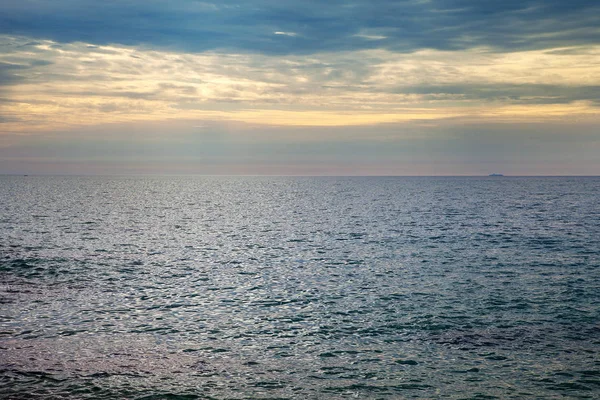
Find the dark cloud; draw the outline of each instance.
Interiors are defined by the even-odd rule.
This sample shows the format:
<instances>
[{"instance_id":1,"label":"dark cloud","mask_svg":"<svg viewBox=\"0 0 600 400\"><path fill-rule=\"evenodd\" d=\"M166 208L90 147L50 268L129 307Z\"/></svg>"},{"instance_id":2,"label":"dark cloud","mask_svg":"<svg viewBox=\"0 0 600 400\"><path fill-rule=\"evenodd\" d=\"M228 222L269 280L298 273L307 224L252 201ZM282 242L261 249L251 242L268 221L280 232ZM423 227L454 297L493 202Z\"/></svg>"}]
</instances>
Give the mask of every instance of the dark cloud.
<instances>
[{"instance_id":1,"label":"dark cloud","mask_svg":"<svg viewBox=\"0 0 600 400\"><path fill-rule=\"evenodd\" d=\"M19 122L22 120L18 118L13 116L6 116L0 115L0 124L6 123ZM1 99L0 101L1 103Z\"/></svg>"},{"instance_id":2,"label":"dark cloud","mask_svg":"<svg viewBox=\"0 0 600 400\"><path fill-rule=\"evenodd\" d=\"M469 84L447 85L424 85L406 86L393 89L393 93L429 95L433 98L442 95L456 96L458 98L470 100L500 100L507 103L528 104L565 104L580 100L588 100L596 103L600 103L600 86L574 86L543 84L504 84Z\"/></svg>"},{"instance_id":3,"label":"dark cloud","mask_svg":"<svg viewBox=\"0 0 600 400\"><path fill-rule=\"evenodd\" d=\"M39 59L28 60L26 63L14 63L0 62L0 87L19 83L27 79L28 75L26 71L35 67L51 65L51 61Z\"/></svg>"},{"instance_id":4,"label":"dark cloud","mask_svg":"<svg viewBox=\"0 0 600 400\"><path fill-rule=\"evenodd\" d=\"M248 1L224 0L213 3L184 0L169 2L132 0L128 1L57 0L50 2L25 0L18 2L0 2L0 33L51 39L58 42L80 41L97 44L113 43L177 49L187 51L230 50L276 54L306 54L314 52L365 49L374 47L406 52L422 48L454 50L480 46L490 46L500 49L534 49L599 43L600 39L598 24L600 9L597 0L507 0L499 2L472 0L433 0L429 1L405 0L363 0L341 1L292 0L288 1L262 0Z\"/></svg>"},{"instance_id":5,"label":"dark cloud","mask_svg":"<svg viewBox=\"0 0 600 400\"><path fill-rule=\"evenodd\" d=\"M0 62L0 87L15 84L21 82L26 78L19 73L31 67L27 65L15 64Z\"/></svg>"}]
</instances>

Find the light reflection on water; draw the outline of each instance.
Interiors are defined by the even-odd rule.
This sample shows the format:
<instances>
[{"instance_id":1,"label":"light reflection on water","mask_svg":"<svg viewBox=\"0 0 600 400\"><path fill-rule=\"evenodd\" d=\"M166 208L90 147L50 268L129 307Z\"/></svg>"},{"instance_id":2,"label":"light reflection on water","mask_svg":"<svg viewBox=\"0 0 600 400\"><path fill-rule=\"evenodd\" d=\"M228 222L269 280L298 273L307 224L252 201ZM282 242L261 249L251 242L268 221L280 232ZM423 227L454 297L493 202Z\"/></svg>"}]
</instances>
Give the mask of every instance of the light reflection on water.
<instances>
[{"instance_id":1,"label":"light reflection on water","mask_svg":"<svg viewBox=\"0 0 600 400\"><path fill-rule=\"evenodd\" d=\"M455 398L594 397L600 388L598 305L600 212L597 202L600 178L315 178L201 177L4 177L0 177L0 302L0 390L12 397L125 398L199 397L230 398Z\"/></svg>"}]
</instances>

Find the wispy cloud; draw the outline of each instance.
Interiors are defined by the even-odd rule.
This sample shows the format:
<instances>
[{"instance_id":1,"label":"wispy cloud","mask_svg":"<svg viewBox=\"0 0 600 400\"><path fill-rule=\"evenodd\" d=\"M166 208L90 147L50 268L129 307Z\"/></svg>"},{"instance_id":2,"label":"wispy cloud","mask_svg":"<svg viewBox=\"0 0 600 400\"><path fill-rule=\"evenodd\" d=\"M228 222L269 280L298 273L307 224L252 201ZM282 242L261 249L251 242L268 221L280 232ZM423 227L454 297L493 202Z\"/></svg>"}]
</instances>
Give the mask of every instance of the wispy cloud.
<instances>
[{"instance_id":1,"label":"wispy cloud","mask_svg":"<svg viewBox=\"0 0 600 400\"><path fill-rule=\"evenodd\" d=\"M387 36L372 34L362 33L361 33L353 35L356 37L368 40L380 40L387 39Z\"/></svg>"},{"instance_id":2,"label":"wispy cloud","mask_svg":"<svg viewBox=\"0 0 600 400\"><path fill-rule=\"evenodd\" d=\"M27 124L5 122L2 129L8 131L39 129L69 125L85 125L115 121L152 120L179 118L204 118L276 125L357 125L450 118L489 119L497 118L521 120L543 116L547 118L571 115L592 116L598 113L594 88L600 86L600 47L594 46L499 53L483 48L460 51L421 50L413 53L396 53L383 50L368 50L282 57L256 54L228 54L220 53L186 54L117 46L93 46L83 43L61 44L47 40L29 44L26 38L4 37L1 42L0 68L4 97L11 100L0 104L3 115Z\"/></svg>"},{"instance_id":3,"label":"wispy cloud","mask_svg":"<svg viewBox=\"0 0 600 400\"><path fill-rule=\"evenodd\" d=\"M296 33L292 32L279 31L275 31L274 34L276 35L280 35L294 37L299 36Z\"/></svg>"}]
</instances>

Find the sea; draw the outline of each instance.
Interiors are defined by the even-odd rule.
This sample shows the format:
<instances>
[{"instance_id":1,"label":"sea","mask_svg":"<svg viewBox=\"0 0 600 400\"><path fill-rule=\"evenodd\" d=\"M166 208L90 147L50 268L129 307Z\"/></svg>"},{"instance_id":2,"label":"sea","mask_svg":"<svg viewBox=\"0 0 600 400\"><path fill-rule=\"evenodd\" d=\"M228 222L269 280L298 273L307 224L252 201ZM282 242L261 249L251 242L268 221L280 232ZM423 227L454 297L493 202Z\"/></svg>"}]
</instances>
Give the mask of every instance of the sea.
<instances>
[{"instance_id":1,"label":"sea","mask_svg":"<svg viewBox=\"0 0 600 400\"><path fill-rule=\"evenodd\" d=\"M240 177L198 176L0 176L0 399L596 399L600 398L600 177Z\"/></svg>"}]
</instances>

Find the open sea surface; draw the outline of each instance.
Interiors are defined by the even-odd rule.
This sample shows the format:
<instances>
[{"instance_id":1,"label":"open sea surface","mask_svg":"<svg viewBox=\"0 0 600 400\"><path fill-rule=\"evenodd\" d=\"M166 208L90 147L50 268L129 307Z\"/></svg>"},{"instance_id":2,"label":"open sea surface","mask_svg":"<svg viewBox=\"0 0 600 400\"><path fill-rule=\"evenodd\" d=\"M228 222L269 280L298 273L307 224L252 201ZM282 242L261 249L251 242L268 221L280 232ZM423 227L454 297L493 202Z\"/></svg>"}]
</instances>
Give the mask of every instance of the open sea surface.
<instances>
[{"instance_id":1,"label":"open sea surface","mask_svg":"<svg viewBox=\"0 0 600 400\"><path fill-rule=\"evenodd\" d=\"M0 176L0 399L434 399L521 399L600 398L600 177L465 177L423 178L409 177L72 177Z\"/></svg>"}]
</instances>

